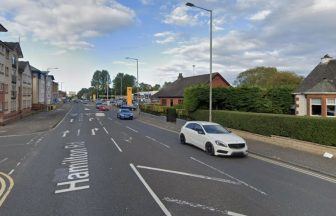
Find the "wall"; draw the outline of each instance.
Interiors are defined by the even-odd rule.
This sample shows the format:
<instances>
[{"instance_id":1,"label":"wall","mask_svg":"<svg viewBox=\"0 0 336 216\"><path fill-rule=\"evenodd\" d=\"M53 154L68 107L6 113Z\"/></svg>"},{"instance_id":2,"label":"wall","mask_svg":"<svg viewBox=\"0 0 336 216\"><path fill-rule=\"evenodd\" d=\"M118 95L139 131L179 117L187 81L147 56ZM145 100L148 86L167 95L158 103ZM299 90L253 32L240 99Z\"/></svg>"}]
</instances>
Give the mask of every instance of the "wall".
<instances>
[{"instance_id":1,"label":"wall","mask_svg":"<svg viewBox=\"0 0 336 216\"><path fill-rule=\"evenodd\" d=\"M173 106L178 105L179 103L179 99L181 104L182 102L183 104L183 98L160 98L160 105L165 106L166 106L170 107L171 105L171 101L173 101ZM164 103L164 100L166 100L166 103Z\"/></svg>"},{"instance_id":2,"label":"wall","mask_svg":"<svg viewBox=\"0 0 336 216\"><path fill-rule=\"evenodd\" d=\"M306 95L297 95L295 96L296 110L296 115L300 116L304 116L307 115L307 100L305 96Z\"/></svg>"},{"instance_id":3,"label":"wall","mask_svg":"<svg viewBox=\"0 0 336 216\"><path fill-rule=\"evenodd\" d=\"M43 104L45 104L45 76L41 74L40 76L39 83L39 96L38 103Z\"/></svg>"},{"instance_id":4,"label":"wall","mask_svg":"<svg viewBox=\"0 0 336 216\"><path fill-rule=\"evenodd\" d=\"M39 100L38 101L39 97L39 84L38 75L36 74L32 74L33 77L32 82L32 103L34 104L38 104Z\"/></svg>"},{"instance_id":5,"label":"wall","mask_svg":"<svg viewBox=\"0 0 336 216\"><path fill-rule=\"evenodd\" d=\"M213 88L220 87L229 87L226 82L223 81L219 75L217 75L213 78L212 83Z\"/></svg>"}]
</instances>

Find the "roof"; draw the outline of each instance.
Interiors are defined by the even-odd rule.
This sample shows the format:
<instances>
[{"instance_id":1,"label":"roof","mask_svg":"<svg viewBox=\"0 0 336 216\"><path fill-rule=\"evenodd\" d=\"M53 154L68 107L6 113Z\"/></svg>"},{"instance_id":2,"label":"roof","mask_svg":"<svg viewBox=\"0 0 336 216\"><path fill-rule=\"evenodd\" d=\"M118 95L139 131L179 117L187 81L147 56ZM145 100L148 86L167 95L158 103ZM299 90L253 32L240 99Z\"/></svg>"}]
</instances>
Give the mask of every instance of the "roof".
<instances>
[{"instance_id":1,"label":"roof","mask_svg":"<svg viewBox=\"0 0 336 216\"><path fill-rule=\"evenodd\" d=\"M217 123L205 121L187 121L186 124L192 123L196 123L202 125L220 125Z\"/></svg>"},{"instance_id":2,"label":"roof","mask_svg":"<svg viewBox=\"0 0 336 216\"><path fill-rule=\"evenodd\" d=\"M52 75L48 75L48 77L49 77L53 80L55 80L54 76Z\"/></svg>"},{"instance_id":3,"label":"roof","mask_svg":"<svg viewBox=\"0 0 336 216\"><path fill-rule=\"evenodd\" d=\"M184 77L179 78L175 81L162 89L157 93L153 97L162 98L168 97L173 98L183 98L184 92L185 89L190 86L200 84L208 84L209 82L209 74L205 74L201 75L188 77L182 78ZM219 74L221 73L213 73L213 78L216 76L220 76L221 79L229 86L231 85Z\"/></svg>"},{"instance_id":4,"label":"roof","mask_svg":"<svg viewBox=\"0 0 336 216\"><path fill-rule=\"evenodd\" d=\"M19 61L19 64L18 69L19 73L23 73L27 65L29 66L29 62L27 61Z\"/></svg>"},{"instance_id":5,"label":"roof","mask_svg":"<svg viewBox=\"0 0 336 216\"><path fill-rule=\"evenodd\" d=\"M18 53L18 57L21 58L23 58L23 55L22 50L20 44L21 43L15 42L3 42L4 44L12 50L17 52Z\"/></svg>"},{"instance_id":6,"label":"roof","mask_svg":"<svg viewBox=\"0 0 336 216\"><path fill-rule=\"evenodd\" d=\"M35 72L41 73L41 71L33 66L29 66L31 67L31 71L35 73L37 73Z\"/></svg>"},{"instance_id":7,"label":"roof","mask_svg":"<svg viewBox=\"0 0 336 216\"><path fill-rule=\"evenodd\" d=\"M0 32L7 32L7 30L4 26L0 24Z\"/></svg>"},{"instance_id":8,"label":"roof","mask_svg":"<svg viewBox=\"0 0 336 216\"><path fill-rule=\"evenodd\" d=\"M327 92L336 92L336 60L332 59L327 62L318 64L310 74L303 80L301 84L295 92L297 93L314 92L322 92L320 93Z\"/></svg>"}]
</instances>

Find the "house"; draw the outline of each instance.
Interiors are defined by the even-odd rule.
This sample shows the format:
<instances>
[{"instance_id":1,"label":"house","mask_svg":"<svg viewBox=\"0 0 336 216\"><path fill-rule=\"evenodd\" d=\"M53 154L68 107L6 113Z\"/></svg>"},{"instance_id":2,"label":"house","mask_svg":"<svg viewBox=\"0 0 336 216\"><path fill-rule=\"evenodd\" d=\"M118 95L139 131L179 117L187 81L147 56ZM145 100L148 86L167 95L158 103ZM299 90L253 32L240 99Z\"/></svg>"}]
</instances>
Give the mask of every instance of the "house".
<instances>
[{"instance_id":1,"label":"house","mask_svg":"<svg viewBox=\"0 0 336 216\"><path fill-rule=\"evenodd\" d=\"M58 94L59 88L59 84L57 82L53 81L52 84L52 104L55 104L59 102L59 92Z\"/></svg>"},{"instance_id":2,"label":"house","mask_svg":"<svg viewBox=\"0 0 336 216\"><path fill-rule=\"evenodd\" d=\"M0 126L8 122L16 119L20 117L19 107L18 92L19 87L18 83L18 58L23 58L22 50L19 43L15 42L4 42L0 40Z\"/></svg>"},{"instance_id":3,"label":"house","mask_svg":"<svg viewBox=\"0 0 336 216\"><path fill-rule=\"evenodd\" d=\"M38 69L32 66L31 65L32 77L32 85L33 83L32 92L32 109L35 110L41 110L46 109L46 80L47 74L48 72L41 71Z\"/></svg>"},{"instance_id":4,"label":"house","mask_svg":"<svg viewBox=\"0 0 336 216\"><path fill-rule=\"evenodd\" d=\"M187 77L183 78L182 73L180 73L177 80L167 86L163 88L157 93L152 97L159 98L160 102L161 105L166 106L172 106L180 104L183 104L184 92L185 89L190 86L200 84L209 84L210 80L209 81L210 75L208 74L199 75L195 76ZM221 75L220 73L213 73L212 76L212 86L215 87L221 87L226 88L231 86Z\"/></svg>"},{"instance_id":5,"label":"house","mask_svg":"<svg viewBox=\"0 0 336 216\"><path fill-rule=\"evenodd\" d=\"M313 116L332 117L336 117L336 60L329 56L330 55L325 55L321 60L321 61L313 70L303 81L294 94L295 96L296 115L301 116Z\"/></svg>"},{"instance_id":6,"label":"house","mask_svg":"<svg viewBox=\"0 0 336 216\"><path fill-rule=\"evenodd\" d=\"M45 99L46 105L49 106L52 104L52 89L53 85L54 77L53 75L47 75L46 78Z\"/></svg>"},{"instance_id":7,"label":"house","mask_svg":"<svg viewBox=\"0 0 336 216\"><path fill-rule=\"evenodd\" d=\"M27 61L19 61L19 74L18 78L19 90L19 108L21 117L24 117L30 114L31 114L32 102L32 74L29 62Z\"/></svg>"}]
</instances>

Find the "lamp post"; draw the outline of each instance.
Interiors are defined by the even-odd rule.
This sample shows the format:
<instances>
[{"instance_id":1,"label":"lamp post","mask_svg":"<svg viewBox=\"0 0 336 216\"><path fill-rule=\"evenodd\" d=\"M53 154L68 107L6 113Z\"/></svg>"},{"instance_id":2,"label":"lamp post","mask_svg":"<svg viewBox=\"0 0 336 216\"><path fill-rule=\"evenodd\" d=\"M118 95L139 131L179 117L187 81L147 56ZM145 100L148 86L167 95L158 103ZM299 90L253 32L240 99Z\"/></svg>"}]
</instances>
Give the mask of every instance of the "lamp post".
<instances>
[{"instance_id":1,"label":"lamp post","mask_svg":"<svg viewBox=\"0 0 336 216\"><path fill-rule=\"evenodd\" d=\"M126 59L132 60L136 61L137 73L137 85L136 83L137 89L137 98L138 108L140 104L139 103L139 81L138 77L139 79L138 74L138 65L139 59L137 58L126 57Z\"/></svg>"},{"instance_id":2,"label":"lamp post","mask_svg":"<svg viewBox=\"0 0 336 216\"><path fill-rule=\"evenodd\" d=\"M186 2L186 6L193 7L203 10L204 10L210 13L210 81L209 85L210 89L209 98L209 122L213 121L212 120L212 52L213 54L212 47L212 28L213 18L212 14L213 12L212 10L200 7L188 2L187 4Z\"/></svg>"}]
</instances>

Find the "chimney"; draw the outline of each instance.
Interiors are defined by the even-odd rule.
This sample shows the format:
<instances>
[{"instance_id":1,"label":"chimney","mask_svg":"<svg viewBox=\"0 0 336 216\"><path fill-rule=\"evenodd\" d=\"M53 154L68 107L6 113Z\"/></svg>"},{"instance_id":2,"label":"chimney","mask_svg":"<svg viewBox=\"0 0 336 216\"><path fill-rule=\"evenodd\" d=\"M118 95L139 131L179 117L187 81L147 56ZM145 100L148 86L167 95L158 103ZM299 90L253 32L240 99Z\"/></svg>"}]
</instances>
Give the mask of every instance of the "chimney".
<instances>
[{"instance_id":1,"label":"chimney","mask_svg":"<svg viewBox=\"0 0 336 216\"><path fill-rule=\"evenodd\" d=\"M182 79L183 77L182 73L179 73L178 78L178 79Z\"/></svg>"},{"instance_id":2,"label":"chimney","mask_svg":"<svg viewBox=\"0 0 336 216\"><path fill-rule=\"evenodd\" d=\"M326 64L330 62L329 61L333 59L332 57L327 54L322 58L321 57L321 62L322 64Z\"/></svg>"}]
</instances>

